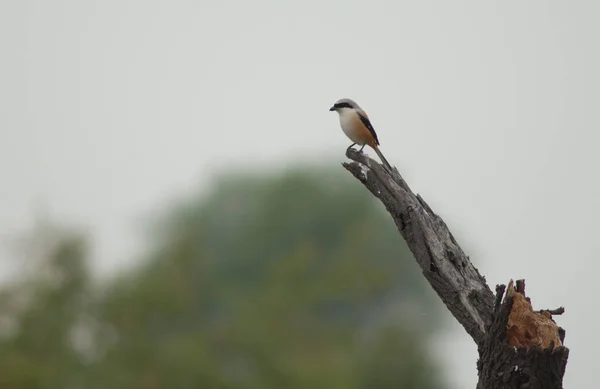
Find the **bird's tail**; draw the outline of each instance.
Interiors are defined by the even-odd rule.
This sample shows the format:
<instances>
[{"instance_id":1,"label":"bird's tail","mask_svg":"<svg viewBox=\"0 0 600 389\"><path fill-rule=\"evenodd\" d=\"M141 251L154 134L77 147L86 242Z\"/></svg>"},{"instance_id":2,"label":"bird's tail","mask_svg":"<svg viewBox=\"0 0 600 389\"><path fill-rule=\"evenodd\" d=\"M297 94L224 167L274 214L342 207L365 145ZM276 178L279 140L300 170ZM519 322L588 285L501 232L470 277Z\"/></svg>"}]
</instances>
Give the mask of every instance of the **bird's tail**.
<instances>
[{"instance_id":1,"label":"bird's tail","mask_svg":"<svg viewBox=\"0 0 600 389\"><path fill-rule=\"evenodd\" d=\"M378 147L374 147L374 149L377 154L383 163L390 172L393 172L393 170L391 166L381 152Z\"/></svg>"}]
</instances>

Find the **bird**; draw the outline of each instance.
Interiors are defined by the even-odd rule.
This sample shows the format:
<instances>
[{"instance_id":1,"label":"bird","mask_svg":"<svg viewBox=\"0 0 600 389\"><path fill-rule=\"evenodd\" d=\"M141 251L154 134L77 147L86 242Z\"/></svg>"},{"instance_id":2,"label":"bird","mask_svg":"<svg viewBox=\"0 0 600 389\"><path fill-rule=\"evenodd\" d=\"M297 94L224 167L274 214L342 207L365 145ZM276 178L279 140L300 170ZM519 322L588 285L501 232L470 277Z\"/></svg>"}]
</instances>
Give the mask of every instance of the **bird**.
<instances>
[{"instance_id":1,"label":"bird","mask_svg":"<svg viewBox=\"0 0 600 389\"><path fill-rule=\"evenodd\" d=\"M379 149L379 140L367 114L356 102L348 98L343 98L336 101L329 111L336 111L339 115L340 125L344 133L353 143L347 149L347 151L355 145L360 145L359 153L366 145L370 146L377 154L387 168L392 172L392 168Z\"/></svg>"}]
</instances>

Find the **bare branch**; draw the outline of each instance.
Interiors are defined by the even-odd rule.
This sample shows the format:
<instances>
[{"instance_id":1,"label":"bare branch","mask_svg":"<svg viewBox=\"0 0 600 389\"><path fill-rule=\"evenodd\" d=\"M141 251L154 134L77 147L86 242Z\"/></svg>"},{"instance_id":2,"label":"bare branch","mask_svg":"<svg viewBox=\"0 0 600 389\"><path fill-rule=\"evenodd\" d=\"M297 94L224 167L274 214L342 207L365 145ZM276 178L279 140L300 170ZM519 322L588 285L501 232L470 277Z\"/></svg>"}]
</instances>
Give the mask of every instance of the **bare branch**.
<instances>
[{"instance_id":1,"label":"bare branch","mask_svg":"<svg viewBox=\"0 0 600 389\"><path fill-rule=\"evenodd\" d=\"M560 307L556 309L547 309L536 311L538 313L542 313L546 312L550 314L551 315L561 315L565 313L565 309L564 307Z\"/></svg>"},{"instance_id":2,"label":"bare branch","mask_svg":"<svg viewBox=\"0 0 600 389\"><path fill-rule=\"evenodd\" d=\"M425 277L453 315L470 335L477 344L482 344L493 313L495 298L484 278L473 265L459 246L444 222L420 196L414 194L396 168L392 173L364 154L351 149L345 154L355 162L342 164L352 174L375 196L380 199L392 217L411 250Z\"/></svg>"}]
</instances>

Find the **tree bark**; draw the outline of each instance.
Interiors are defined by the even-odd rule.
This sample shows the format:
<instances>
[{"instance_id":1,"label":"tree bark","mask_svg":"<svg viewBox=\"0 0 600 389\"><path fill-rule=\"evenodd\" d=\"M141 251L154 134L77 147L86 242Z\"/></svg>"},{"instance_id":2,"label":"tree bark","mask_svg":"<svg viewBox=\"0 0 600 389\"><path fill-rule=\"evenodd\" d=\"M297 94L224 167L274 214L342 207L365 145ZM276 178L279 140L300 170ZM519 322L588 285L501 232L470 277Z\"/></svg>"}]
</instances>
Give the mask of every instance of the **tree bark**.
<instances>
[{"instance_id":1,"label":"tree bark","mask_svg":"<svg viewBox=\"0 0 600 389\"><path fill-rule=\"evenodd\" d=\"M505 290L504 284L497 286L496 304L492 321L489 327L485 341L479 351L480 358L478 362L479 380L478 389L526 388L531 389L562 389L562 382L566 367L569 350L563 346L565 331L553 324L549 311L534 312L525 296L525 285L523 280L519 280L515 289L510 282L504 302L500 303ZM529 338L534 337L546 328L544 324L548 325L548 333L541 333L541 338L539 342L531 342ZM522 302L518 307L515 302L517 298ZM557 309L555 314L561 314L563 310ZM522 317L514 317L520 313ZM557 338L553 338L556 333Z\"/></svg>"},{"instance_id":2,"label":"tree bark","mask_svg":"<svg viewBox=\"0 0 600 389\"><path fill-rule=\"evenodd\" d=\"M383 203L412 252L425 277L451 313L477 344L479 353L478 367L479 377L478 389L513 389L561 388L569 350L563 346L564 331L555 324L550 315L561 314L562 310L534 312L524 292L524 281L518 281L516 290L510 282L507 294L502 302L505 286L498 285L496 297L480 273L460 247L444 222L419 195L413 193L396 168L392 172L364 154L350 148L345 155L355 162L342 163L369 191Z\"/></svg>"}]
</instances>

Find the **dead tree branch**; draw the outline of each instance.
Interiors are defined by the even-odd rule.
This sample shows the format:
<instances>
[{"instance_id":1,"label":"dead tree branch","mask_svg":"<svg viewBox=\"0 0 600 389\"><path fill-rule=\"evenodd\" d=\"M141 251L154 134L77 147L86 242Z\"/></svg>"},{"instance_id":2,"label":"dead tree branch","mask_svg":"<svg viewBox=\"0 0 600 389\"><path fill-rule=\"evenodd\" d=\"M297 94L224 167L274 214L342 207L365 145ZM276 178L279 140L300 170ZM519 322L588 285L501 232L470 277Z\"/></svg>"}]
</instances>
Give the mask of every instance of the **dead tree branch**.
<instances>
[{"instance_id":1,"label":"dead tree branch","mask_svg":"<svg viewBox=\"0 0 600 389\"><path fill-rule=\"evenodd\" d=\"M351 149L346 155L355 162L342 164L374 195L380 199L392 217L422 270L425 277L453 315L478 345L484 341L485 327L490 323L494 305L494 295L488 286L485 279L473 265L459 246L444 222L419 195L414 194L396 169L391 174L381 165L364 154Z\"/></svg>"},{"instance_id":2,"label":"dead tree branch","mask_svg":"<svg viewBox=\"0 0 600 389\"><path fill-rule=\"evenodd\" d=\"M561 388L569 350L562 345L565 331L557 326L550 316L562 314L564 309L533 311L529 299L525 297L525 280L518 280L515 288L511 282L508 289L503 285L496 286L496 297L480 273L460 247L445 223L420 196L413 193L396 168L392 173L364 154L350 148L346 155L354 162L342 163L375 197L379 198L391 216L413 254L425 277L449 310L477 344L480 357L478 363L480 389L505 388ZM506 298L501 302L506 290Z\"/></svg>"}]
</instances>

